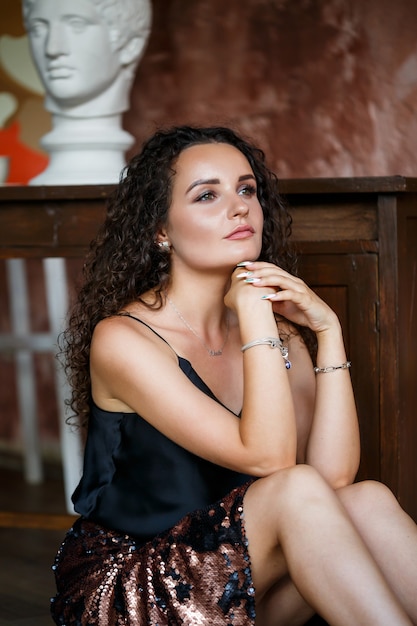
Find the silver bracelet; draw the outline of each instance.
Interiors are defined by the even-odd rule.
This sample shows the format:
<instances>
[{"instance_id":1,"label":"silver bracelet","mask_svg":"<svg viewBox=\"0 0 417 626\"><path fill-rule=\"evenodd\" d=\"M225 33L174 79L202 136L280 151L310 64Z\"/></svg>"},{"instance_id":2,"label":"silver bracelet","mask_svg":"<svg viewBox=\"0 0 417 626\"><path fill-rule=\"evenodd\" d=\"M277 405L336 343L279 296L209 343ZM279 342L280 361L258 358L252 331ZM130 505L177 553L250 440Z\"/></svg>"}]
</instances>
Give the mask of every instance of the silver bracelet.
<instances>
[{"instance_id":1,"label":"silver bracelet","mask_svg":"<svg viewBox=\"0 0 417 626\"><path fill-rule=\"evenodd\" d=\"M313 368L315 373L317 374L322 373L328 373L333 372L337 370L341 370L348 369L352 366L350 361L346 361L346 362L340 365L336 366L330 366L322 368L316 367Z\"/></svg>"},{"instance_id":2,"label":"silver bracelet","mask_svg":"<svg viewBox=\"0 0 417 626\"><path fill-rule=\"evenodd\" d=\"M263 338L254 340L246 344L241 347L241 351L244 352L249 349L255 346L262 345L269 345L271 349L279 348L282 356L285 362L285 366L287 369L291 368L291 363L288 358L288 348L283 345L281 339L278 337L265 337Z\"/></svg>"}]
</instances>

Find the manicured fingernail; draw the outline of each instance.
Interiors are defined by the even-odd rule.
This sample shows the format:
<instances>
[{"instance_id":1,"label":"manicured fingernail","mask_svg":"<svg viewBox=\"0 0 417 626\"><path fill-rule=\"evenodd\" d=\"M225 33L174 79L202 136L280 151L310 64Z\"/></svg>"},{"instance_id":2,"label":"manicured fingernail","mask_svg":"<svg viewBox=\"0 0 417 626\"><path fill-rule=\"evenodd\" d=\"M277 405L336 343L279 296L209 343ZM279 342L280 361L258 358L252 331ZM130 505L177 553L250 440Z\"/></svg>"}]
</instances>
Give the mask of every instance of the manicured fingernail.
<instances>
[{"instance_id":1,"label":"manicured fingernail","mask_svg":"<svg viewBox=\"0 0 417 626\"><path fill-rule=\"evenodd\" d=\"M261 279L256 277L249 277L245 279L244 282L249 283L257 283L261 281Z\"/></svg>"},{"instance_id":2,"label":"manicured fingernail","mask_svg":"<svg viewBox=\"0 0 417 626\"><path fill-rule=\"evenodd\" d=\"M238 278L244 278L249 276L254 273L252 272L243 272L239 274L235 277Z\"/></svg>"},{"instance_id":3,"label":"manicured fingernail","mask_svg":"<svg viewBox=\"0 0 417 626\"><path fill-rule=\"evenodd\" d=\"M276 295L275 293L270 293L272 294L269 294L261 296L261 299L266 299L264 300L270 299Z\"/></svg>"},{"instance_id":4,"label":"manicured fingernail","mask_svg":"<svg viewBox=\"0 0 417 626\"><path fill-rule=\"evenodd\" d=\"M250 261L243 261L239 263L235 266L238 267L246 267L246 266L251 264L254 262Z\"/></svg>"}]
</instances>

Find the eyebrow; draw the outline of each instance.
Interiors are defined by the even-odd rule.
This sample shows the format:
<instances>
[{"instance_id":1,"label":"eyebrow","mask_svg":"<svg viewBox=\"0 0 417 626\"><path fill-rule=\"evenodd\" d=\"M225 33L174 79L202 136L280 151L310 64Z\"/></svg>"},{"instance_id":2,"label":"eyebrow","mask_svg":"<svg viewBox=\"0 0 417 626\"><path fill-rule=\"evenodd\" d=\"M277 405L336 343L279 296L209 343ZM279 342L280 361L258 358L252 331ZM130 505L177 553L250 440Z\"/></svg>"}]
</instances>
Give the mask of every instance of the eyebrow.
<instances>
[{"instance_id":1,"label":"eyebrow","mask_svg":"<svg viewBox=\"0 0 417 626\"><path fill-rule=\"evenodd\" d=\"M191 190L200 185L211 184L220 184L220 179L216 178L212 178L214 179L199 179L195 181L187 188L186 193L190 192ZM238 180L240 182L247 180L252 180L256 181L255 176L252 174L247 174L239 177Z\"/></svg>"}]
</instances>

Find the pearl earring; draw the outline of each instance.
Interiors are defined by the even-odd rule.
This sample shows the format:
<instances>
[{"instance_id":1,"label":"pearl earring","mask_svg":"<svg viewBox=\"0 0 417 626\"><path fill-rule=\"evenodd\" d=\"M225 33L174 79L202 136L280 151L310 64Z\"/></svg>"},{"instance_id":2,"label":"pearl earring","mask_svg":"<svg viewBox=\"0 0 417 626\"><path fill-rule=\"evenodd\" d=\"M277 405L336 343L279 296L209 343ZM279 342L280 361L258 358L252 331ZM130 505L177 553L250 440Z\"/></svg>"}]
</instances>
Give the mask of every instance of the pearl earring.
<instances>
[{"instance_id":1,"label":"pearl earring","mask_svg":"<svg viewBox=\"0 0 417 626\"><path fill-rule=\"evenodd\" d=\"M162 249L169 250L170 246L170 244L167 240L158 242L158 246Z\"/></svg>"}]
</instances>

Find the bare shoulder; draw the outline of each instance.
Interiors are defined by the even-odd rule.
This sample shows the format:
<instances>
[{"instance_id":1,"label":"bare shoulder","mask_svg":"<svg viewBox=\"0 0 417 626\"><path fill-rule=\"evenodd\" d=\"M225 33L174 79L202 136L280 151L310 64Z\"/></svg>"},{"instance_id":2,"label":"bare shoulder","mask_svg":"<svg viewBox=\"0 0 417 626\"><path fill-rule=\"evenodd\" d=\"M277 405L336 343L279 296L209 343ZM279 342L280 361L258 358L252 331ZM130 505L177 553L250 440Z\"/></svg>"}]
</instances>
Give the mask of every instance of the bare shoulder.
<instances>
[{"instance_id":1,"label":"bare shoulder","mask_svg":"<svg viewBox=\"0 0 417 626\"><path fill-rule=\"evenodd\" d=\"M177 363L177 356L168 343L150 326L136 318L124 315L119 315L103 319L97 325L93 334L91 346L91 364L92 372L112 379L119 375L126 376L128 368L133 368L139 373L143 370L152 366L154 362L160 364L165 361Z\"/></svg>"},{"instance_id":2,"label":"bare shoulder","mask_svg":"<svg viewBox=\"0 0 417 626\"><path fill-rule=\"evenodd\" d=\"M92 340L91 349L92 354L101 354L109 350L113 351L115 348L119 352L126 350L146 349L155 346L165 351L175 358L175 354L160 334L149 323L137 316L121 314L102 319L94 329Z\"/></svg>"},{"instance_id":3,"label":"bare shoulder","mask_svg":"<svg viewBox=\"0 0 417 626\"><path fill-rule=\"evenodd\" d=\"M140 392L142 385L149 380L149 376L167 367L177 369L177 357L171 347L155 332L148 326L128 316L121 315L106 318L99 322L94 330L91 345L90 364L92 391L96 403L104 409L118 411L135 411L139 408L132 403L133 390Z\"/></svg>"}]
</instances>

